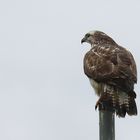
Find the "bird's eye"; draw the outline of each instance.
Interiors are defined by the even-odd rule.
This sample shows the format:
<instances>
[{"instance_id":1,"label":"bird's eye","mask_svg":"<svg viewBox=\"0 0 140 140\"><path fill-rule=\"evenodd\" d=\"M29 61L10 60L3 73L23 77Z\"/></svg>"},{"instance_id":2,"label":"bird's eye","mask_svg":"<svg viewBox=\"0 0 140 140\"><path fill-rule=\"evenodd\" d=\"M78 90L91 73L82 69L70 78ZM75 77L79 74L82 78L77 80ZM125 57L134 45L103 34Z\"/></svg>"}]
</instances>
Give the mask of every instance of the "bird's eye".
<instances>
[{"instance_id":1,"label":"bird's eye","mask_svg":"<svg viewBox=\"0 0 140 140\"><path fill-rule=\"evenodd\" d=\"M86 38L90 37L90 34L89 33L85 35Z\"/></svg>"}]
</instances>

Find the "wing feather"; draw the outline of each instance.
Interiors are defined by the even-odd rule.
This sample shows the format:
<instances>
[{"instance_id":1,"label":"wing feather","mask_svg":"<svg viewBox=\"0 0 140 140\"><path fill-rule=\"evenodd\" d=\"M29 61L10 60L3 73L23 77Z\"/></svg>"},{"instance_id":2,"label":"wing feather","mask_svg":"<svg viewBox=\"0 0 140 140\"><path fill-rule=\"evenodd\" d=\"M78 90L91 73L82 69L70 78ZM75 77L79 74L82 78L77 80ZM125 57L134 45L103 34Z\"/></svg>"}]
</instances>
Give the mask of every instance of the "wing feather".
<instances>
[{"instance_id":1,"label":"wing feather","mask_svg":"<svg viewBox=\"0 0 140 140\"><path fill-rule=\"evenodd\" d=\"M92 79L98 82L104 82L108 84L121 89L122 90L126 92L133 91L134 85L137 81L137 75L136 66L135 62L131 53L125 49L119 46L115 46L115 45L103 47L101 45L93 48L85 55L84 62L84 71L87 76Z\"/></svg>"}]
</instances>

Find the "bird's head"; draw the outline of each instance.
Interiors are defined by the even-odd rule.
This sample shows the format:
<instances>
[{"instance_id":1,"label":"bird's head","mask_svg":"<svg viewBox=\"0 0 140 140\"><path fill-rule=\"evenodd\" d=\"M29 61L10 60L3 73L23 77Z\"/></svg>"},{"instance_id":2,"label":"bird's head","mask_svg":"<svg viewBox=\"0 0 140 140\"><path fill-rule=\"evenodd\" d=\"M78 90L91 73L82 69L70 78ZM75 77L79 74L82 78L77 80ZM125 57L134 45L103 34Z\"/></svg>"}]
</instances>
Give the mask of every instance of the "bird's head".
<instances>
[{"instance_id":1,"label":"bird's head","mask_svg":"<svg viewBox=\"0 0 140 140\"><path fill-rule=\"evenodd\" d=\"M88 42L86 43L94 44L95 36L96 31L91 31L87 33L86 33L84 37L81 41L81 43Z\"/></svg>"},{"instance_id":2,"label":"bird's head","mask_svg":"<svg viewBox=\"0 0 140 140\"><path fill-rule=\"evenodd\" d=\"M86 34L85 35L83 39L82 38L81 43L87 42L88 43L92 45L96 45L104 43L113 43L114 45L115 41L113 39L103 32L99 31L91 31Z\"/></svg>"}]
</instances>

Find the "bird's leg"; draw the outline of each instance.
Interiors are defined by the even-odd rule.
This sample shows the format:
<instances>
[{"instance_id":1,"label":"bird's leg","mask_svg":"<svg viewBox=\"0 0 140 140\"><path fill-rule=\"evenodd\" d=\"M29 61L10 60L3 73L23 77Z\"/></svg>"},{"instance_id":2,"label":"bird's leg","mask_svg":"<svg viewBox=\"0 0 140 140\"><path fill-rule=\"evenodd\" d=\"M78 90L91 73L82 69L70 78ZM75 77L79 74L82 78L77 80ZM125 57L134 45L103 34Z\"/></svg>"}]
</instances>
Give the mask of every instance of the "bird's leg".
<instances>
[{"instance_id":1,"label":"bird's leg","mask_svg":"<svg viewBox=\"0 0 140 140\"><path fill-rule=\"evenodd\" d=\"M99 105L102 104L103 99L104 100L106 100L106 92L103 92L97 102L96 101L95 110L96 110Z\"/></svg>"}]
</instances>

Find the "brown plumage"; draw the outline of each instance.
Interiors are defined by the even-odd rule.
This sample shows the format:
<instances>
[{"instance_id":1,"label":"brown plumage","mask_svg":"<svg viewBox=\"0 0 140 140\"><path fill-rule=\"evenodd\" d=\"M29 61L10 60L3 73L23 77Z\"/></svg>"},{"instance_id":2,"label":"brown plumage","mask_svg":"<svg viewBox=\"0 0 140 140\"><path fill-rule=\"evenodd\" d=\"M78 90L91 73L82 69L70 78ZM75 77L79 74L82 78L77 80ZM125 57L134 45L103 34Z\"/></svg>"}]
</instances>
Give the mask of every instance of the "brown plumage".
<instances>
[{"instance_id":1,"label":"brown plumage","mask_svg":"<svg viewBox=\"0 0 140 140\"><path fill-rule=\"evenodd\" d=\"M92 86L95 90L96 94L100 97L96 104L95 108L99 107L99 110L107 110L116 112L116 114L120 117L125 117L126 113L129 115L137 115L137 109L135 101L136 95L135 91L134 90L134 85L137 81L137 74L136 65L134 59L132 55L129 51L124 48L120 46L110 37L104 33L99 31L93 31L95 32L90 32L85 35L81 42L86 42L91 44L91 49L86 54L84 58L84 71L85 73L88 77Z\"/></svg>"}]
</instances>

